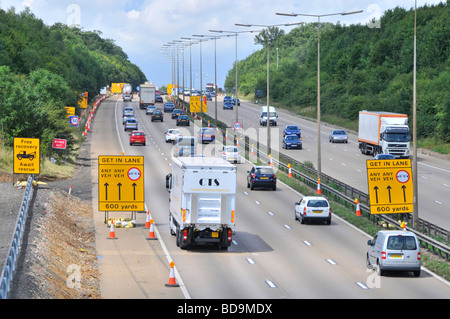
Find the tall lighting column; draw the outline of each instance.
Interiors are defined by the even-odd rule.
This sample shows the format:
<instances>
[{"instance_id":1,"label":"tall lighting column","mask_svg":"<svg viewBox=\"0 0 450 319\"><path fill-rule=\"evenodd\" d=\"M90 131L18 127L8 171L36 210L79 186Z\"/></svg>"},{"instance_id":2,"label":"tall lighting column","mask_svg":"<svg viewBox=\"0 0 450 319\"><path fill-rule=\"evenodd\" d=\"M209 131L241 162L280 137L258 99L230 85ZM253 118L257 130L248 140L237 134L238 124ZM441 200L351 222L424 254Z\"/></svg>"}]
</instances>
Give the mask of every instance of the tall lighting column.
<instances>
[{"instance_id":1,"label":"tall lighting column","mask_svg":"<svg viewBox=\"0 0 450 319\"><path fill-rule=\"evenodd\" d=\"M305 24L302 22L299 23L281 24L270 25L250 24L235 24L236 26L251 27L262 27L267 29L267 45L266 43L267 51L267 105L267 154L270 155L271 153L271 137L269 105L270 105L270 89L269 80L270 76L269 75L270 71L269 56L269 48L270 44L269 37L269 29L270 27L281 26L289 26Z\"/></svg>"},{"instance_id":2,"label":"tall lighting column","mask_svg":"<svg viewBox=\"0 0 450 319\"><path fill-rule=\"evenodd\" d=\"M320 127L320 70L320 18L322 17L340 15L350 15L360 13L364 10L358 10L360 11L345 12L326 14L319 15L296 13L276 13L277 15L290 16L294 17L301 16L318 17L318 45L317 49L318 49L317 83L317 129L318 133L317 138L318 157L317 164L317 178L320 179L321 173L321 150Z\"/></svg>"},{"instance_id":3,"label":"tall lighting column","mask_svg":"<svg viewBox=\"0 0 450 319\"><path fill-rule=\"evenodd\" d=\"M235 35L235 88L236 108L236 122L238 122L238 102L237 104L238 98L238 68L237 49L237 43L238 45L237 38L238 34L242 33L246 33L261 32L261 30L238 31L234 31L214 30L209 30L210 32L227 33L233 34L234 37Z\"/></svg>"}]
</instances>

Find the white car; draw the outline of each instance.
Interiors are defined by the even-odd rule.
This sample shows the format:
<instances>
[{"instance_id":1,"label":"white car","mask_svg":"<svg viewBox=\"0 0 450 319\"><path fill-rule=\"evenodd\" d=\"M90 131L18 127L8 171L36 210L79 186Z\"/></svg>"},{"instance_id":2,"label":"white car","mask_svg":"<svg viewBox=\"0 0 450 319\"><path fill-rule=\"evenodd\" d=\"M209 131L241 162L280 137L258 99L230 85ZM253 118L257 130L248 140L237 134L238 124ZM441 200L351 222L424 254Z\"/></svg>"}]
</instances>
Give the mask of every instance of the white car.
<instances>
[{"instance_id":1,"label":"white car","mask_svg":"<svg viewBox=\"0 0 450 319\"><path fill-rule=\"evenodd\" d=\"M300 201L295 203L295 220L299 220L303 224L308 220L325 221L329 226L331 222L331 207L329 203L326 198L318 196L304 196Z\"/></svg>"},{"instance_id":2,"label":"white car","mask_svg":"<svg viewBox=\"0 0 450 319\"><path fill-rule=\"evenodd\" d=\"M222 153L222 157L224 160L236 163L240 163L241 157L240 159L240 154L237 146L224 146Z\"/></svg>"},{"instance_id":3,"label":"white car","mask_svg":"<svg viewBox=\"0 0 450 319\"><path fill-rule=\"evenodd\" d=\"M177 137L182 135L180 131L181 130L175 129L170 129L165 132L165 142L168 143L176 141L176 139Z\"/></svg>"}]
</instances>

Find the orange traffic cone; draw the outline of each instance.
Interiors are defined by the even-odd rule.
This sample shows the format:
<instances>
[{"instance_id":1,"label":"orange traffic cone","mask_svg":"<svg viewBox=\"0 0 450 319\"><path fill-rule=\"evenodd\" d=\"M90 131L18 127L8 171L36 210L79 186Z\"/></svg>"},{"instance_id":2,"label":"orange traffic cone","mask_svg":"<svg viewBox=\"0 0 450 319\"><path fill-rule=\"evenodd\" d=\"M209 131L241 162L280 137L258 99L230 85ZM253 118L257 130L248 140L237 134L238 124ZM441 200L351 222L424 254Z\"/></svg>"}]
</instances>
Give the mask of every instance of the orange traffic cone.
<instances>
[{"instance_id":1,"label":"orange traffic cone","mask_svg":"<svg viewBox=\"0 0 450 319\"><path fill-rule=\"evenodd\" d=\"M400 228L401 226L402 230L406 231L406 224L403 220L403 222L401 222Z\"/></svg>"},{"instance_id":2,"label":"orange traffic cone","mask_svg":"<svg viewBox=\"0 0 450 319\"><path fill-rule=\"evenodd\" d=\"M322 194L320 184L320 178L318 179L317 190L317 194Z\"/></svg>"},{"instance_id":3,"label":"orange traffic cone","mask_svg":"<svg viewBox=\"0 0 450 319\"><path fill-rule=\"evenodd\" d=\"M356 203L356 216L361 216L360 206L359 201L356 197L354 202Z\"/></svg>"},{"instance_id":4,"label":"orange traffic cone","mask_svg":"<svg viewBox=\"0 0 450 319\"><path fill-rule=\"evenodd\" d=\"M165 284L165 286L170 287L179 287L179 286L176 282L174 274L174 262L171 262L170 265L170 271L169 278L169 282Z\"/></svg>"},{"instance_id":5,"label":"orange traffic cone","mask_svg":"<svg viewBox=\"0 0 450 319\"><path fill-rule=\"evenodd\" d=\"M153 223L154 223L153 219L151 219L150 222L150 226L149 235L147 239L149 240L153 240L158 239L155 236Z\"/></svg>"},{"instance_id":6,"label":"orange traffic cone","mask_svg":"<svg viewBox=\"0 0 450 319\"><path fill-rule=\"evenodd\" d=\"M108 239L118 239L115 236L114 225L114 221L112 218L111 221L109 236Z\"/></svg>"},{"instance_id":7,"label":"orange traffic cone","mask_svg":"<svg viewBox=\"0 0 450 319\"><path fill-rule=\"evenodd\" d=\"M146 220L144 228L150 228L150 218L149 211L148 209L146 216Z\"/></svg>"},{"instance_id":8,"label":"orange traffic cone","mask_svg":"<svg viewBox=\"0 0 450 319\"><path fill-rule=\"evenodd\" d=\"M273 161L270 153L269 156L270 166L273 166Z\"/></svg>"},{"instance_id":9,"label":"orange traffic cone","mask_svg":"<svg viewBox=\"0 0 450 319\"><path fill-rule=\"evenodd\" d=\"M291 165L289 162L288 167L289 170L288 177L292 178L293 177L292 172Z\"/></svg>"}]
</instances>

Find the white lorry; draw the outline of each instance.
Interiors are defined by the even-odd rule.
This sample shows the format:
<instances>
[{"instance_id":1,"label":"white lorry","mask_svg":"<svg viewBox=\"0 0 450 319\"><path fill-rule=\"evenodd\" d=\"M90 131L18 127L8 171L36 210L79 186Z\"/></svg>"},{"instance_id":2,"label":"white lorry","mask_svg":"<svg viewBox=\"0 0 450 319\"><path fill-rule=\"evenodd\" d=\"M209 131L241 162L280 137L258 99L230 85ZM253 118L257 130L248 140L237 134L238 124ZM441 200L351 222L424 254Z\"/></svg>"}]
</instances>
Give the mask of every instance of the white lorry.
<instances>
[{"instance_id":1,"label":"white lorry","mask_svg":"<svg viewBox=\"0 0 450 319\"><path fill-rule=\"evenodd\" d=\"M130 101L131 102L133 97L132 94L132 85L127 83L123 85L122 93L122 97L124 102L126 101Z\"/></svg>"},{"instance_id":2,"label":"white lorry","mask_svg":"<svg viewBox=\"0 0 450 319\"><path fill-rule=\"evenodd\" d=\"M390 154L398 158L410 158L410 131L408 125L408 116L404 114L385 112L359 111L359 123L358 136L359 148L362 154L370 154L374 155L379 154Z\"/></svg>"},{"instance_id":3,"label":"white lorry","mask_svg":"<svg viewBox=\"0 0 450 319\"><path fill-rule=\"evenodd\" d=\"M178 247L186 249L194 245L209 244L217 245L221 249L226 249L230 246L235 229L236 179L237 170L235 166L219 157L173 157L172 172L166 176L166 187L170 194L169 199L169 225L171 234L176 236L176 242Z\"/></svg>"},{"instance_id":4,"label":"white lorry","mask_svg":"<svg viewBox=\"0 0 450 319\"><path fill-rule=\"evenodd\" d=\"M155 104L156 94L156 88L153 83L149 82L145 82L147 83L141 84L139 94L139 105L140 109L146 109L148 105L152 104L153 105Z\"/></svg>"},{"instance_id":5,"label":"white lorry","mask_svg":"<svg viewBox=\"0 0 450 319\"><path fill-rule=\"evenodd\" d=\"M266 126L269 118L269 124L275 126L277 126L277 120L278 116L277 116L275 107L271 106L267 107L268 106L263 106L262 108L261 106L260 121L260 125L262 126ZM269 112L267 112L267 108L269 108Z\"/></svg>"}]
</instances>

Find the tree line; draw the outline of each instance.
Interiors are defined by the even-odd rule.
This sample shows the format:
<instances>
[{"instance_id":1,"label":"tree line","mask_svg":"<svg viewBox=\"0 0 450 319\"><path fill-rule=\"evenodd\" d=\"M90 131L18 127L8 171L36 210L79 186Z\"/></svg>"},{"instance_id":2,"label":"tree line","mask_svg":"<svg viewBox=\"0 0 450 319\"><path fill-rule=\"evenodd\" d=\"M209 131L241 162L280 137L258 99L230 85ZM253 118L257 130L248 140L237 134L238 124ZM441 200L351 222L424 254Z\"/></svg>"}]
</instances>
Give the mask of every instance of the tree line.
<instances>
[{"instance_id":1,"label":"tree line","mask_svg":"<svg viewBox=\"0 0 450 319\"><path fill-rule=\"evenodd\" d=\"M138 67L129 61L125 52L110 39L102 39L100 31L86 31L59 23L47 26L28 9L17 14L13 8L6 11L0 9L0 139L6 146L11 146L15 137L32 137L41 139L41 154L48 157L51 153L51 141L56 137L68 137L69 152L76 147L74 132L65 116L65 106L76 106L76 114L80 114L78 103L81 92L87 92L90 101L99 93L101 88L116 82L130 82L134 87L146 81L146 77Z\"/></svg>"},{"instance_id":2,"label":"tree line","mask_svg":"<svg viewBox=\"0 0 450 319\"><path fill-rule=\"evenodd\" d=\"M321 113L357 121L359 110L385 111L407 113L412 119L413 104L414 8L407 10L398 7L384 13L379 22L379 28L365 25L349 25L322 23L320 27ZM317 106L317 22L292 29L289 33L285 34L276 28L271 28L255 37L255 44L260 44L264 47L238 63L238 81L240 94L251 95L257 90L262 90L266 94L267 53L266 46L268 40L270 51L270 101L276 105L294 110ZM434 137L443 142L450 142L450 0L445 3L417 8L417 121L418 137ZM234 88L235 65L226 77L225 88ZM279 59L277 68L277 47Z\"/></svg>"}]
</instances>

